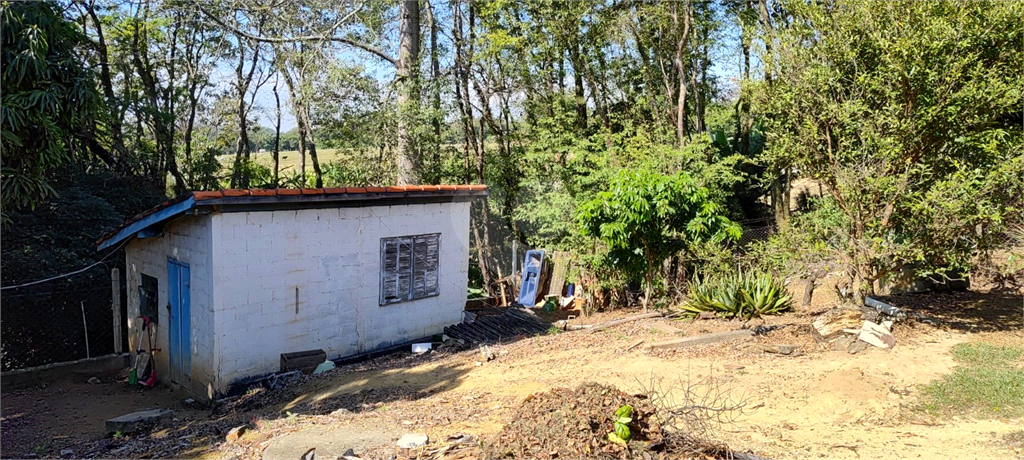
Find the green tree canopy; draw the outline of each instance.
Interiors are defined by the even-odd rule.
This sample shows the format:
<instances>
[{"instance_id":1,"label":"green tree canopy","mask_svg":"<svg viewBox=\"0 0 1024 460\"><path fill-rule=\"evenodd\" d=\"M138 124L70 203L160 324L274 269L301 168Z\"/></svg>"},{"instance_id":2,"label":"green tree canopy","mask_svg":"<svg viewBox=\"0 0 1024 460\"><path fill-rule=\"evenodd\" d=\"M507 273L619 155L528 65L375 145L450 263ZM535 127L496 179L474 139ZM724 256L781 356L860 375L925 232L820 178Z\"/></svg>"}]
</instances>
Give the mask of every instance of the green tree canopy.
<instances>
[{"instance_id":1,"label":"green tree canopy","mask_svg":"<svg viewBox=\"0 0 1024 460\"><path fill-rule=\"evenodd\" d=\"M655 276L664 260L695 243L740 238L740 228L723 215L719 206L709 198L709 189L700 186L686 173L665 175L643 170L634 171L624 170L612 182L608 191L599 193L595 199L582 205L578 217L583 234L597 237L609 247L607 256L611 264L644 281L646 290L645 303L646 308Z\"/></svg>"},{"instance_id":2,"label":"green tree canopy","mask_svg":"<svg viewBox=\"0 0 1024 460\"><path fill-rule=\"evenodd\" d=\"M59 4L52 2L3 2L0 6L0 29L2 33L2 113L0 117L2 128L2 196L0 200L5 216L8 211L33 206L37 201L53 194L55 190L47 184L44 174L84 151L84 139L93 129L100 102L92 72L80 59L80 48L88 42L78 28L63 17Z\"/></svg>"},{"instance_id":3,"label":"green tree canopy","mask_svg":"<svg viewBox=\"0 0 1024 460\"><path fill-rule=\"evenodd\" d=\"M985 244L985 237L1020 211L1021 172L1022 36L1024 9L1019 2L794 2L783 5L791 19L772 36L772 53L763 55L769 73L777 77L761 83L754 106L763 114L768 135L766 157L769 163L794 168L822 183L844 223L835 228L836 254L850 276L856 297L872 290L873 283L909 263L921 270L968 269L971 256Z\"/></svg>"}]
</instances>

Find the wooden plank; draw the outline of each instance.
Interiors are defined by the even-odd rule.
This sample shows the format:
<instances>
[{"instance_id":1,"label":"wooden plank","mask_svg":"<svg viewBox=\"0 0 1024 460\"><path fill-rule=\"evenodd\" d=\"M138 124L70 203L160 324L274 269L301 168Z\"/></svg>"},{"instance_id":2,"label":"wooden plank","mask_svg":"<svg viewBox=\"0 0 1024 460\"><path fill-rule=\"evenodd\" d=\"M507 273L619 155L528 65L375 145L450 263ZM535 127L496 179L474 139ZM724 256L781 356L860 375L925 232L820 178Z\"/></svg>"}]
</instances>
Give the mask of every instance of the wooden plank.
<instances>
[{"instance_id":1,"label":"wooden plank","mask_svg":"<svg viewBox=\"0 0 1024 460\"><path fill-rule=\"evenodd\" d=\"M694 346L711 344L749 337L754 335L753 331L746 329L717 333L699 335L697 336L652 343L646 346L650 349L676 349Z\"/></svg>"}]
</instances>

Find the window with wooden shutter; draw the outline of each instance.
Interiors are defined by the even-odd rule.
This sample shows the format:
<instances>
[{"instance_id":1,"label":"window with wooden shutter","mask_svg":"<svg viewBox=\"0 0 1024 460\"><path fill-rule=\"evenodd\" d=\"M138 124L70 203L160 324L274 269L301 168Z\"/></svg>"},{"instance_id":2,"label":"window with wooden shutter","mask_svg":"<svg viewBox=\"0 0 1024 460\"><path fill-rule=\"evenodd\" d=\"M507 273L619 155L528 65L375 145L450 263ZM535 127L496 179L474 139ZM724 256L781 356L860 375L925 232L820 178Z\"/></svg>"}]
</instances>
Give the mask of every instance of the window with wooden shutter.
<instances>
[{"instance_id":1,"label":"window with wooden shutter","mask_svg":"<svg viewBox=\"0 0 1024 460\"><path fill-rule=\"evenodd\" d=\"M439 254L440 234L427 234L404 237L381 238L380 305L395 303L439 295Z\"/></svg>"}]
</instances>

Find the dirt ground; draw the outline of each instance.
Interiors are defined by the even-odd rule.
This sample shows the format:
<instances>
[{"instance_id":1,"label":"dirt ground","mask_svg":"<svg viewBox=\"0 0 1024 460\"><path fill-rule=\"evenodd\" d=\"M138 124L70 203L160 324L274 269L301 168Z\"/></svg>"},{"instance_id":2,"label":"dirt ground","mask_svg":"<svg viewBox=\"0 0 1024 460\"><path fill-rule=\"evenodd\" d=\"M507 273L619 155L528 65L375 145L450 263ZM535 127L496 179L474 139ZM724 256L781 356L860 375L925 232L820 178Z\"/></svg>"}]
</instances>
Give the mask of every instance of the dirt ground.
<instances>
[{"instance_id":1,"label":"dirt ground","mask_svg":"<svg viewBox=\"0 0 1024 460\"><path fill-rule=\"evenodd\" d=\"M948 350L957 343L973 341L1020 344L1024 338L1024 317L1020 292L991 290L889 297L889 303L940 318L941 327L911 322L896 325L897 346L891 350L871 348L854 355L815 341L808 328L812 314L827 309L834 300L828 292L817 293L812 307L765 320L763 326L779 326L765 335L714 345L669 351L650 351L641 344L675 337L659 329L668 324L688 336L761 325L761 321L651 319L632 322L594 333L576 331L532 337L492 346L496 359L485 361L477 349L416 355L401 353L308 377L278 390L256 390L213 410L184 404L186 395L159 389L139 391L115 380L93 385L82 382L56 382L44 388L3 392L0 402L0 453L4 457L56 457L69 448L75 457L298 458L315 446L318 458L336 458L350 448L365 458L394 457L396 440L404 433L427 433L434 447L465 433L486 444L517 416L516 409L529 394L591 382L610 385L630 393L657 390L682 403L685 389L745 404L732 421L714 427L713 438L736 450L773 458L1024 458L1024 448L1019 440L1024 419L977 419L929 416L916 408L922 385L950 372L954 365ZM175 416L139 434L105 438L102 423L110 417L153 406L174 409ZM791 356L763 352L757 343L799 346ZM573 320L577 324L595 323L636 313L620 311ZM225 441L225 434L235 426L249 428L236 442Z\"/></svg>"}]
</instances>

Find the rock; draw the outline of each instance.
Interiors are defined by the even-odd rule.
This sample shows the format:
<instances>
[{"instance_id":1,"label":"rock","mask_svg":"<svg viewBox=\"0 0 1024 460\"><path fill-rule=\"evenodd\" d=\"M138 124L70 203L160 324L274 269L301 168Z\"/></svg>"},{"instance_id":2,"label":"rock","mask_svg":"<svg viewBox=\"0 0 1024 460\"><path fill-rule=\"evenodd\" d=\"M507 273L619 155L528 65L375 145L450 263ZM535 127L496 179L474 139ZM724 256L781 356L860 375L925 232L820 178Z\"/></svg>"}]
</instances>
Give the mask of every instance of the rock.
<instances>
[{"instance_id":1,"label":"rock","mask_svg":"<svg viewBox=\"0 0 1024 460\"><path fill-rule=\"evenodd\" d=\"M342 417L352 415L352 412L345 408L340 408L335 410L329 415L336 417Z\"/></svg>"},{"instance_id":2,"label":"rock","mask_svg":"<svg viewBox=\"0 0 1024 460\"><path fill-rule=\"evenodd\" d=\"M865 342L855 339L848 347L847 351L851 354L856 354L867 349L869 345Z\"/></svg>"},{"instance_id":3,"label":"rock","mask_svg":"<svg viewBox=\"0 0 1024 460\"><path fill-rule=\"evenodd\" d=\"M827 341L836 338L843 333L843 329L847 329L852 328L859 329L862 321L862 313L859 309L853 310L842 308L834 308L817 316L812 322L812 326L822 339Z\"/></svg>"},{"instance_id":4,"label":"rock","mask_svg":"<svg viewBox=\"0 0 1024 460\"><path fill-rule=\"evenodd\" d=\"M231 443L237 442L240 437L244 434L248 427L246 425L243 425L232 428L225 437L226 442Z\"/></svg>"},{"instance_id":5,"label":"rock","mask_svg":"<svg viewBox=\"0 0 1024 460\"><path fill-rule=\"evenodd\" d=\"M681 330L659 321L651 325L650 329L657 332L674 336L680 334Z\"/></svg>"},{"instance_id":6,"label":"rock","mask_svg":"<svg viewBox=\"0 0 1024 460\"><path fill-rule=\"evenodd\" d=\"M407 433L402 436L397 442L398 446L402 448L413 448L423 446L427 444L428 440L428 436L424 434L419 434Z\"/></svg>"},{"instance_id":7,"label":"rock","mask_svg":"<svg viewBox=\"0 0 1024 460\"><path fill-rule=\"evenodd\" d=\"M334 362L329 360L327 360L317 366L313 372L314 375L319 374L335 369L336 366Z\"/></svg>"},{"instance_id":8,"label":"rock","mask_svg":"<svg viewBox=\"0 0 1024 460\"><path fill-rule=\"evenodd\" d=\"M69 449L65 449L60 451L60 456L63 458L73 458L75 455L73 450Z\"/></svg>"},{"instance_id":9,"label":"rock","mask_svg":"<svg viewBox=\"0 0 1024 460\"><path fill-rule=\"evenodd\" d=\"M652 343L646 346L647 348L654 349L675 349L693 346L711 344L749 337L754 335L753 331L745 329L719 333L706 334L685 338Z\"/></svg>"},{"instance_id":10,"label":"rock","mask_svg":"<svg viewBox=\"0 0 1024 460\"><path fill-rule=\"evenodd\" d=\"M895 345L895 338L888 329L878 324L868 321L864 321L858 339L876 347L886 349L892 349Z\"/></svg>"},{"instance_id":11,"label":"rock","mask_svg":"<svg viewBox=\"0 0 1024 460\"><path fill-rule=\"evenodd\" d=\"M844 334L834 342L832 346L834 351L848 351L853 343L857 341L856 335Z\"/></svg>"},{"instance_id":12,"label":"rock","mask_svg":"<svg viewBox=\"0 0 1024 460\"><path fill-rule=\"evenodd\" d=\"M120 416L106 421L106 431L112 433L116 432L127 433L133 432L142 423L171 417L173 413L171 410L163 409L151 409L140 411Z\"/></svg>"},{"instance_id":13,"label":"rock","mask_svg":"<svg viewBox=\"0 0 1024 460\"><path fill-rule=\"evenodd\" d=\"M91 377L88 379L88 383L91 384L100 384L101 382L101 380L99 378L95 377Z\"/></svg>"}]
</instances>

